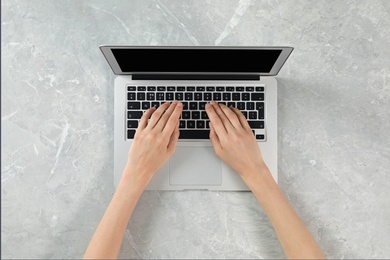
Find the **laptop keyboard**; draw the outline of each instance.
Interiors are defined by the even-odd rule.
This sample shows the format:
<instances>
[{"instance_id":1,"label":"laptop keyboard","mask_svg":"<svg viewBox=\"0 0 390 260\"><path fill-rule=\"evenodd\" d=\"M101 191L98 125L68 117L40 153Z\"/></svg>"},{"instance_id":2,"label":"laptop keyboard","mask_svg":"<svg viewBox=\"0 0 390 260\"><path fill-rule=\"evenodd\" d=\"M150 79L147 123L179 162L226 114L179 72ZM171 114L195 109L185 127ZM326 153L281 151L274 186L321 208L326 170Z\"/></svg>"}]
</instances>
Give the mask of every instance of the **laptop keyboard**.
<instances>
[{"instance_id":1,"label":"laptop keyboard","mask_svg":"<svg viewBox=\"0 0 390 260\"><path fill-rule=\"evenodd\" d=\"M158 107L162 104L168 101L177 100L183 102L183 109L179 124L180 134L179 139L209 139L209 119L205 110L205 105L212 100L218 103L222 103L228 106L232 106L238 108L244 115L247 119L257 140L262 141L266 140L265 131L265 103L264 96L265 86L216 86L132 86L127 86L127 113L126 117L127 139L133 139L140 118L147 109L154 106Z\"/></svg>"}]
</instances>

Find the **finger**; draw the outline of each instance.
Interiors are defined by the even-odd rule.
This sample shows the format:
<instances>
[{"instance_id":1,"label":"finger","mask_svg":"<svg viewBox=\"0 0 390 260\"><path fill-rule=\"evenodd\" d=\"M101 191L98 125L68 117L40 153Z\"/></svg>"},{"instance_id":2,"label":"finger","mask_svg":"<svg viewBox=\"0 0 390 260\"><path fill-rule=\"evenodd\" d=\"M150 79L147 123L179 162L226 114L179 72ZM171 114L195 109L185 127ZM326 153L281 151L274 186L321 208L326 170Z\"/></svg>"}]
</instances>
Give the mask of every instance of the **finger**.
<instances>
[{"instance_id":1,"label":"finger","mask_svg":"<svg viewBox=\"0 0 390 260\"><path fill-rule=\"evenodd\" d=\"M210 121L209 127L210 125L210 139L215 150L216 154L219 154L222 149L222 147L219 140L218 135L216 133L212 123Z\"/></svg>"},{"instance_id":2,"label":"finger","mask_svg":"<svg viewBox=\"0 0 390 260\"><path fill-rule=\"evenodd\" d=\"M147 126L147 128L153 129L160 119L163 114L169 106L170 104L170 102L167 102L163 104L158 108L156 110L152 115L150 120Z\"/></svg>"},{"instance_id":3,"label":"finger","mask_svg":"<svg viewBox=\"0 0 390 260\"><path fill-rule=\"evenodd\" d=\"M217 135L221 138L225 136L226 136L227 132L221 119L217 113L212 105L208 103L207 105L206 103L206 112L210 120L210 123L212 123L215 131Z\"/></svg>"},{"instance_id":4,"label":"finger","mask_svg":"<svg viewBox=\"0 0 390 260\"><path fill-rule=\"evenodd\" d=\"M175 108L178 102L179 101L174 100L168 107L161 117L159 121L156 123L155 128L156 129L159 131L163 131L162 130L165 126L168 120Z\"/></svg>"},{"instance_id":5,"label":"finger","mask_svg":"<svg viewBox=\"0 0 390 260\"><path fill-rule=\"evenodd\" d=\"M149 109L145 111L145 112L142 116L139 122L139 124L137 130L139 129L141 130L145 128L148 122L148 120L153 113L154 113L156 109L157 108L153 107Z\"/></svg>"},{"instance_id":6,"label":"finger","mask_svg":"<svg viewBox=\"0 0 390 260\"><path fill-rule=\"evenodd\" d=\"M222 110L219 104L218 105L215 101L211 101L210 103L213 107L215 111L219 117L223 124L227 132L230 132L234 130L234 128L232 124L229 120L225 114Z\"/></svg>"},{"instance_id":7,"label":"finger","mask_svg":"<svg viewBox=\"0 0 390 260\"><path fill-rule=\"evenodd\" d=\"M236 114L239 120L241 125L244 129L249 130L251 131L251 127L249 125L247 120L244 115L243 115L241 111L234 107L231 107L232 111Z\"/></svg>"},{"instance_id":8,"label":"finger","mask_svg":"<svg viewBox=\"0 0 390 260\"><path fill-rule=\"evenodd\" d=\"M173 111L170 115L168 120L167 121L163 130L163 133L166 134L171 135L172 133L178 125L181 114L182 113L183 105L181 102L178 102Z\"/></svg>"},{"instance_id":9,"label":"finger","mask_svg":"<svg viewBox=\"0 0 390 260\"><path fill-rule=\"evenodd\" d=\"M226 116L232 125L237 129L241 129L242 127L242 126L235 112L230 108L223 104L220 104L220 107L223 112Z\"/></svg>"},{"instance_id":10,"label":"finger","mask_svg":"<svg viewBox=\"0 0 390 260\"><path fill-rule=\"evenodd\" d=\"M169 154L172 155L174 152L176 148L177 142L178 144L178 139L180 134L179 127L179 123L177 123L176 128L174 130L173 134L172 134L169 142L167 148Z\"/></svg>"}]
</instances>

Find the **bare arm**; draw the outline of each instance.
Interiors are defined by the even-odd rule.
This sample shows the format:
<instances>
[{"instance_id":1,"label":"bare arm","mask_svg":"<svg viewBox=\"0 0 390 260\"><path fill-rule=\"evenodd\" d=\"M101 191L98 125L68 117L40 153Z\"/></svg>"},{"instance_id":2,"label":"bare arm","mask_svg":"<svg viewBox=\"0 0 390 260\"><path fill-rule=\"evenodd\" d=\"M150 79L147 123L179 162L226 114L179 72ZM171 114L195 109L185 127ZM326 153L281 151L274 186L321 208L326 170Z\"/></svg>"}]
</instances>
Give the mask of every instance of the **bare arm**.
<instances>
[{"instance_id":1,"label":"bare arm","mask_svg":"<svg viewBox=\"0 0 390 260\"><path fill-rule=\"evenodd\" d=\"M292 207L274 180L265 164L263 168L251 174L253 179L248 179L245 181L252 191L258 201L263 208L270 220L273 226L287 257L290 258L307 258L316 259L325 257L321 250L314 239Z\"/></svg>"},{"instance_id":2,"label":"bare arm","mask_svg":"<svg viewBox=\"0 0 390 260\"><path fill-rule=\"evenodd\" d=\"M126 228L127 224L140 197L153 175L169 158L174 153L179 135L178 121L182 110L182 104L175 101L172 104L166 103L158 108L157 110L153 108L146 111L141 119L130 150L129 155L128 163L123 173L122 178L114 195L101 221L98 226L86 251L84 257L86 259L108 259L117 258Z\"/></svg>"},{"instance_id":3,"label":"bare arm","mask_svg":"<svg viewBox=\"0 0 390 260\"><path fill-rule=\"evenodd\" d=\"M274 228L285 253L288 258L326 258L312 236L298 216L274 180L262 158L262 155L250 128L245 118L239 110L235 108L231 108L224 105L219 105L212 101L211 104L206 106L206 110L210 119L210 138L213 144L216 154L241 176L244 181L251 190L269 218Z\"/></svg>"}]
</instances>

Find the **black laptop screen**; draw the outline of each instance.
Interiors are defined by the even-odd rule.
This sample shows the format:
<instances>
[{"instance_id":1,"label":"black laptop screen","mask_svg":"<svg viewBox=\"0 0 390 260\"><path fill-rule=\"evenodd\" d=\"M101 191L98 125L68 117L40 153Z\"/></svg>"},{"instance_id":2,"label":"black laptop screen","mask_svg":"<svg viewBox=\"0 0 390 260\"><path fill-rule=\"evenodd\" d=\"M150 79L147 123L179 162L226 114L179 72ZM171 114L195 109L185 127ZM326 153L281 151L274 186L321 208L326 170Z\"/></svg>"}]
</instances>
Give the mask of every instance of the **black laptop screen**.
<instances>
[{"instance_id":1,"label":"black laptop screen","mask_svg":"<svg viewBox=\"0 0 390 260\"><path fill-rule=\"evenodd\" d=\"M282 51L283 50L247 49L174 49L153 48L149 49L141 48L120 48L111 50L123 73L136 72L142 73L147 72L190 72L194 73L211 72L220 73L224 72L233 73L269 73Z\"/></svg>"}]
</instances>

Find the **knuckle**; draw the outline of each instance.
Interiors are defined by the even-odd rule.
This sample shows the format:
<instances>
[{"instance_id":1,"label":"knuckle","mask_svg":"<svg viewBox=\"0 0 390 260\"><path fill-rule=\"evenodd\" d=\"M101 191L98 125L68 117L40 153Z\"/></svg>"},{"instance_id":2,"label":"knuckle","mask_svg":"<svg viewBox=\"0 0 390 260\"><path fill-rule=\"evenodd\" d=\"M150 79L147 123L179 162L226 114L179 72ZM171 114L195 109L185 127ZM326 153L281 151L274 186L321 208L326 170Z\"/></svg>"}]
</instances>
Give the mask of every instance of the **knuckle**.
<instances>
[{"instance_id":1,"label":"knuckle","mask_svg":"<svg viewBox=\"0 0 390 260\"><path fill-rule=\"evenodd\" d=\"M237 143L241 141L242 139L242 137L239 132L235 131L232 133L231 134L230 140L234 143Z\"/></svg>"},{"instance_id":2,"label":"knuckle","mask_svg":"<svg viewBox=\"0 0 390 260\"><path fill-rule=\"evenodd\" d=\"M219 157L223 156L222 155L222 150L218 148L216 149L215 150L215 154Z\"/></svg>"}]
</instances>

